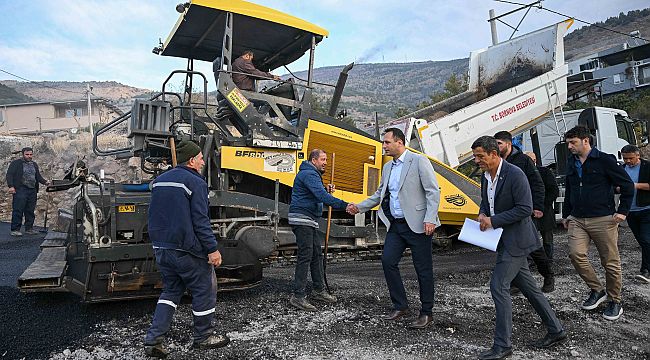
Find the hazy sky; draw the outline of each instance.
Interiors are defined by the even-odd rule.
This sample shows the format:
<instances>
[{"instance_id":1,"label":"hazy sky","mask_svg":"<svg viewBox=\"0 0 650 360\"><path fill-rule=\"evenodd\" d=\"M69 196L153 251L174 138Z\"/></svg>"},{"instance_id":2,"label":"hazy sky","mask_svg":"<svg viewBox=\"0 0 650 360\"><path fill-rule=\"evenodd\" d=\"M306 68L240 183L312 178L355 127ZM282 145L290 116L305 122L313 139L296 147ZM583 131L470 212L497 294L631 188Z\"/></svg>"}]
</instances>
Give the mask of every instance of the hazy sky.
<instances>
[{"instance_id":1,"label":"hazy sky","mask_svg":"<svg viewBox=\"0 0 650 360\"><path fill-rule=\"evenodd\" d=\"M186 60L155 55L151 51L160 38L165 39L180 15L174 9L179 0L132 1L120 0L42 0L20 1L0 0L0 68L31 80L88 81L114 80L129 85L158 90L171 69L185 68ZM488 46L491 42L488 12L493 7L499 15L518 7L489 0L421 0L403 1L335 0L308 1L290 0L256 0L259 4L274 8L314 23L329 30L330 34L317 48L315 66L343 65L356 60L366 62L395 62L456 59L468 56L470 51ZM591 22L600 21L623 12L650 7L650 0L547 0L542 3L544 7ZM544 10L532 9L522 24L519 35L565 19ZM500 23L498 29L500 40L506 40L513 31ZM520 12L503 19L515 27L524 13ZM306 61L290 64L292 70L305 70ZM198 64L198 70L210 72L210 63ZM15 79L1 71L0 79ZM584 26L576 21L574 28ZM640 34L647 38L650 34Z\"/></svg>"}]
</instances>

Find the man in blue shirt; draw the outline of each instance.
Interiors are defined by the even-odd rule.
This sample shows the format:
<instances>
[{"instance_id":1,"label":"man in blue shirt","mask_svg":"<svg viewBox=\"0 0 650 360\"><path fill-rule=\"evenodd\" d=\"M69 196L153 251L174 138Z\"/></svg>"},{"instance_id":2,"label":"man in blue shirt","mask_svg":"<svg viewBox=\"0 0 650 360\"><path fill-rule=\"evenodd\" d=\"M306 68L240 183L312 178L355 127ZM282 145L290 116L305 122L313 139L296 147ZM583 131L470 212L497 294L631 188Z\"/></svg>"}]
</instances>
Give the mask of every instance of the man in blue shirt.
<instances>
[{"instance_id":1,"label":"man in blue shirt","mask_svg":"<svg viewBox=\"0 0 650 360\"><path fill-rule=\"evenodd\" d=\"M356 205L351 205L347 212L354 214L368 211L380 204L378 215L387 228L387 232L382 257L382 265L392 304L392 310L383 318L388 321L394 321L408 314L408 300L399 269L399 263L406 247L411 248L411 254L419 283L421 308L418 316L408 327L421 330L433 322L432 310L434 301L434 284L432 250L432 236L437 226L441 226L438 215L440 191L432 163L426 156L409 151L405 146L406 140L403 132L396 128L389 128L384 131L383 144L384 154L394 159L384 165L380 184L376 192L367 199Z\"/></svg>"},{"instance_id":2,"label":"man in blue shirt","mask_svg":"<svg viewBox=\"0 0 650 360\"><path fill-rule=\"evenodd\" d=\"M650 162L644 159L641 159L639 149L633 145L626 145L621 150L622 156L625 163L624 168L634 183L634 194L631 205L630 211L627 217L628 224L641 248L642 259L640 272L635 278L646 283L650 283Z\"/></svg>"}]
</instances>

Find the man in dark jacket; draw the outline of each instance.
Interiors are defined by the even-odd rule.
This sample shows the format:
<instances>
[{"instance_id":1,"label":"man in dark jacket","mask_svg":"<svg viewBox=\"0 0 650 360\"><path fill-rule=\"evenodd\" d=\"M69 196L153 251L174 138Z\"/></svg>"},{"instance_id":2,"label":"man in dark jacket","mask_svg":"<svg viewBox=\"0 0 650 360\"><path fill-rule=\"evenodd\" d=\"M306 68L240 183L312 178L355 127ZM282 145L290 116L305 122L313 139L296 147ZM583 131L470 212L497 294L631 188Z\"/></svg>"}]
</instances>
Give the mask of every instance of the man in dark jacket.
<instances>
[{"instance_id":1,"label":"man in dark jacket","mask_svg":"<svg viewBox=\"0 0 650 360\"><path fill-rule=\"evenodd\" d=\"M250 50L246 50L242 55L233 61L232 68L233 73L232 76L233 81L238 88L242 90L255 91L255 79L260 77L265 78L272 78L275 80L280 80L280 77L267 72L264 72L256 69L253 63L254 53Z\"/></svg>"},{"instance_id":2,"label":"man in dark jacket","mask_svg":"<svg viewBox=\"0 0 650 360\"><path fill-rule=\"evenodd\" d=\"M544 249L548 258L552 263L553 259L553 231L556 227L556 223L554 207L555 201L559 195L559 188L555 176L551 170L542 166L536 166L543 180L545 190L544 203L544 214L540 219L536 219L536 225L542 236L543 244ZM537 158L534 152L529 151L524 153L529 156L535 164Z\"/></svg>"},{"instance_id":3,"label":"man in dark jacket","mask_svg":"<svg viewBox=\"0 0 650 360\"><path fill-rule=\"evenodd\" d=\"M215 311L217 284L214 267L221 265L222 260L210 222L207 183L200 173L204 165L203 156L198 145L190 141L181 141L177 147L177 156L178 166L160 175L152 184L152 190L148 216L148 231L154 250L157 265L162 277L163 289L157 304L152 323L145 337L145 351L148 356L165 357L169 354L162 344L164 337L170 328L173 315L186 289L190 290L192 297L193 327L193 344L195 348L207 349L225 346L229 341L228 336L212 334L214 327L212 323Z\"/></svg>"},{"instance_id":4,"label":"man in dark jacket","mask_svg":"<svg viewBox=\"0 0 650 360\"><path fill-rule=\"evenodd\" d=\"M622 278L620 257L617 244L619 223L625 220L629 211L634 192L634 185L627 173L618 165L615 157L591 147L589 130L583 126L576 126L565 133L565 140L572 155L567 162L566 183L562 220L564 227L568 228L570 257L575 269L590 289L590 294L582 305L582 309L592 310L609 297L609 303L603 314L604 319L617 320L622 313L621 298ZM606 273L606 292L597 276L588 258L587 254L591 239L595 244ZM617 210L614 201L614 187L620 187L619 205Z\"/></svg>"},{"instance_id":5,"label":"man in dark jacket","mask_svg":"<svg viewBox=\"0 0 650 360\"><path fill-rule=\"evenodd\" d=\"M512 135L506 131L500 131L494 135L499 147L500 156L509 163L518 167L523 171L527 178L532 195L533 205L532 218L537 219L542 218L544 214L545 192L544 184L537 168L530 158L523 153L518 147L512 144ZM547 256L543 246L530 253L530 255L544 280L542 291L546 292L550 292L554 291L554 274L551 261ZM517 292L517 288L513 288L513 292Z\"/></svg>"},{"instance_id":6,"label":"man in dark jacket","mask_svg":"<svg viewBox=\"0 0 650 360\"><path fill-rule=\"evenodd\" d=\"M12 207L11 236L23 236L20 230L23 218L25 219L24 225L26 234L38 234L33 228L35 217L34 213L37 199L37 195L39 188L39 184L47 185L50 183L41 176L38 165L33 160L33 149L30 147L26 147L21 150L22 158L11 162L6 175L6 181L8 188L8 192L13 195Z\"/></svg>"},{"instance_id":7,"label":"man in dark jacket","mask_svg":"<svg viewBox=\"0 0 650 360\"><path fill-rule=\"evenodd\" d=\"M634 183L634 194L631 203L630 211L627 217L627 222L641 248L641 267L640 272L635 278L646 283L650 283L650 162L644 159L641 159L638 147L631 145L626 145L621 150L622 156L625 163L624 168Z\"/></svg>"},{"instance_id":8,"label":"man in dark jacket","mask_svg":"<svg viewBox=\"0 0 650 360\"><path fill-rule=\"evenodd\" d=\"M502 359L512 354L512 300L510 290L511 284L518 287L531 304L547 328L547 335L533 344L537 348L546 348L563 341L567 336L548 301L538 288L529 270L527 258L528 254L541 246L530 215L533 207L530 186L524 173L517 167L499 157L497 141L491 136L482 136L471 145L476 164L484 171L481 181L481 201L479 213L480 227L482 231L491 228L502 228L503 230L497 249L497 258L491 279L490 288L496 310L496 321L493 346L489 350L480 354L478 359Z\"/></svg>"},{"instance_id":9,"label":"man in dark jacket","mask_svg":"<svg viewBox=\"0 0 650 360\"><path fill-rule=\"evenodd\" d=\"M306 299L307 272L311 269L311 275L313 287L312 299L332 303L337 301L336 297L328 293L324 286L323 270L322 239L318 222L323 212L323 204L330 206L338 210L345 210L348 204L341 200L334 197L328 193L334 190L333 184L328 185L327 191L322 183L322 176L325 172L327 161L327 155L323 150L315 149L310 152L308 160L302 162L293 184L291 201L288 216L288 221L296 238L298 248L296 269L295 270L293 295L290 299L290 305L305 311L317 311L316 307Z\"/></svg>"}]
</instances>

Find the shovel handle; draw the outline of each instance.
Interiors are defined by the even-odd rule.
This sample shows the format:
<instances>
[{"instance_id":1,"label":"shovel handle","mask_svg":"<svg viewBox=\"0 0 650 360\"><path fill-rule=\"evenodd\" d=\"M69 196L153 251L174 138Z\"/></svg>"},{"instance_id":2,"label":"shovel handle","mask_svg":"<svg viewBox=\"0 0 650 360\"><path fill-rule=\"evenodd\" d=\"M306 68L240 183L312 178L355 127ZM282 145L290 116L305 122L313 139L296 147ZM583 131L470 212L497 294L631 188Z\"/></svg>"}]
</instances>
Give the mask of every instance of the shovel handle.
<instances>
[{"instance_id":1,"label":"shovel handle","mask_svg":"<svg viewBox=\"0 0 650 360\"><path fill-rule=\"evenodd\" d=\"M175 167L177 166L176 147L175 143L175 139L174 137L170 137L170 147L172 159L172 166Z\"/></svg>"}]
</instances>

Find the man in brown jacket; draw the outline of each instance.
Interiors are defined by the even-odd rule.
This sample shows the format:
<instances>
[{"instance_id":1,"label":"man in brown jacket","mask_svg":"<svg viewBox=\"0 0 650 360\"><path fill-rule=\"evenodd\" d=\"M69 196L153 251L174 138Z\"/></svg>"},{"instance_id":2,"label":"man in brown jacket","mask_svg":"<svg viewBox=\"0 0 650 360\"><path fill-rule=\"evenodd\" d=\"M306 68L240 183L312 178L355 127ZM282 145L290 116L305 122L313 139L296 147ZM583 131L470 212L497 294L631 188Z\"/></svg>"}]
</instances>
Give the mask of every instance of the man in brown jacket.
<instances>
[{"instance_id":1,"label":"man in brown jacket","mask_svg":"<svg viewBox=\"0 0 650 360\"><path fill-rule=\"evenodd\" d=\"M280 80L280 77L267 72L257 70L252 62L254 55L253 50L245 50L243 54L232 63L232 70L233 72L232 77L233 81L238 88L242 90L255 91L255 79L259 77L266 78L272 78L275 80Z\"/></svg>"}]
</instances>

